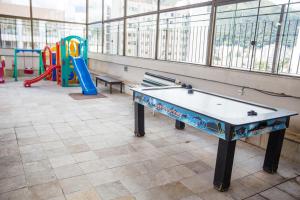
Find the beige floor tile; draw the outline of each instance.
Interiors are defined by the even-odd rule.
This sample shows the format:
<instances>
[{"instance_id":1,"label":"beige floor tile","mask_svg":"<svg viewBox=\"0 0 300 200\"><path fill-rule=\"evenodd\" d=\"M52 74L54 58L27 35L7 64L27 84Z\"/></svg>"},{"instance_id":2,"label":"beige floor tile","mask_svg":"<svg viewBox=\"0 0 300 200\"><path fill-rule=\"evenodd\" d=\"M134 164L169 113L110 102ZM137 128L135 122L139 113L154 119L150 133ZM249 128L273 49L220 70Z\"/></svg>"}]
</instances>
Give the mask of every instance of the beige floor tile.
<instances>
[{"instance_id":1,"label":"beige floor tile","mask_svg":"<svg viewBox=\"0 0 300 200\"><path fill-rule=\"evenodd\" d=\"M48 158L52 159L50 158L65 156L70 156L71 154L71 152L65 147L60 147L62 148L58 148L47 150L45 151L48 157Z\"/></svg>"},{"instance_id":2,"label":"beige floor tile","mask_svg":"<svg viewBox=\"0 0 300 200\"><path fill-rule=\"evenodd\" d=\"M270 189L265 191L259 194L262 196L267 199L274 200L296 200L296 198L294 198L290 195L287 193L276 188L272 188Z\"/></svg>"},{"instance_id":3,"label":"beige floor tile","mask_svg":"<svg viewBox=\"0 0 300 200\"><path fill-rule=\"evenodd\" d=\"M233 200L235 199L231 197L229 193L225 192L220 192L216 190L213 188L210 189L200 193L199 195L202 200Z\"/></svg>"},{"instance_id":4,"label":"beige floor tile","mask_svg":"<svg viewBox=\"0 0 300 200\"><path fill-rule=\"evenodd\" d=\"M79 162L84 162L92 160L97 160L98 158L96 154L92 151L86 151L88 152L76 153L71 155L75 158L76 162L81 163Z\"/></svg>"},{"instance_id":5,"label":"beige floor tile","mask_svg":"<svg viewBox=\"0 0 300 200\"><path fill-rule=\"evenodd\" d=\"M0 199L3 200L38 200L37 198L33 196L30 190L29 191L27 187L19 189L13 191L1 194L0 195Z\"/></svg>"},{"instance_id":6,"label":"beige floor tile","mask_svg":"<svg viewBox=\"0 0 300 200\"><path fill-rule=\"evenodd\" d=\"M231 185L228 192L232 197L237 199L241 199L254 195L271 187L267 182L265 182L253 175L249 175L240 179L235 180L231 182Z\"/></svg>"},{"instance_id":7,"label":"beige floor tile","mask_svg":"<svg viewBox=\"0 0 300 200\"><path fill-rule=\"evenodd\" d=\"M22 159L23 163L30 163L32 162L44 160L48 158L45 152L41 151L36 151L34 152L21 154Z\"/></svg>"},{"instance_id":8,"label":"beige floor tile","mask_svg":"<svg viewBox=\"0 0 300 200\"><path fill-rule=\"evenodd\" d=\"M51 164L53 168L55 168L67 165L75 164L76 161L75 160L71 155L68 155L64 156L54 157L49 159Z\"/></svg>"},{"instance_id":9,"label":"beige floor tile","mask_svg":"<svg viewBox=\"0 0 300 200\"><path fill-rule=\"evenodd\" d=\"M149 188L153 187L152 178L148 175L142 175L140 176L136 176L132 177L128 176L121 179L121 183L132 193L138 193L142 191L148 190Z\"/></svg>"},{"instance_id":10,"label":"beige floor tile","mask_svg":"<svg viewBox=\"0 0 300 200\"><path fill-rule=\"evenodd\" d=\"M79 166L80 165L74 164L70 165L65 165L60 167L54 168L54 170L55 174L58 179L63 179L72 177L82 175L83 173L83 172Z\"/></svg>"},{"instance_id":11,"label":"beige floor tile","mask_svg":"<svg viewBox=\"0 0 300 200\"><path fill-rule=\"evenodd\" d=\"M52 168L50 163L48 159L45 160L37 161L36 162L24 163L24 165L23 165L25 173L28 174L40 171L44 171L49 170Z\"/></svg>"},{"instance_id":12,"label":"beige floor tile","mask_svg":"<svg viewBox=\"0 0 300 200\"><path fill-rule=\"evenodd\" d=\"M213 169L211 168L213 167L211 167L204 162L200 160L192 162L190 162L183 165L188 168L197 174L202 174L200 173L206 172Z\"/></svg>"},{"instance_id":13,"label":"beige floor tile","mask_svg":"<svg viewBox=\"0 0 300 200\"><path fill-rule=\"evenodd\" d=\"M12 177L25 174L24 173L23 168L23 166L21 162L10 162L8 163L4 163L0 164L0 179Z\"/></svg>"},{"instance_id":14,"label":"beige floor tile","mask_svg":"<svg viewBox=\"0 0 300 200\"><path fill-rule=\"evenodd\" d=\"M71 193L72 194L67 194L66 197L67 200L102 200L99 196L94 188L91 188L89 189L77 192Z\"/></svg>"},{"instance_id":15,"label":"beige floor tile","mask_svg":"<svg viewBox=\"0 0 300 200\"><path fill-rule=\"evenodd\" d=\"M85 162L78 163L79 167L81 168L84 173L86 173L86 174L95 172L100 171L107 169L107 167L106 167L104 162L101 160L97 160L99 159Z\"/></svg>"},{"instance_id":16,"label":"beige floor tile","mask_svg":"<svg viewBox=\"0 0 300 200\"><path fill-rule=\"evenodd\" d=\"M25 177L24 175L19 175L21 176L17 176L8 178L0 179L0 193L8 192L14 190L25 187L26 186L26 182Z\"/></svg>"},{"instance_id":17,"label":"beige floor tile","mask_svg":"<svg viewBox=\"0 0 300 200\"><path fill-rule=\"evenodd\" d=\"M286 192L287 193L297 199L300 199L300 182L295 180L291 180L289 181L288 181L276 186L276 187L282 191Z\"/></svg>"},{"instance_id":18,"label":"beige floor tile","mask_svg":"<svg viewBox=\"0 0 300 200\"><path fill-rule=\"evenodd\" d=\"M37 199L46 200L63 196L62 190L58 182L49 182L51 183L47 183L33 186L29 187L30 192L31 190L32 195L34 195Z\"/></svg>"},{"instance_id":19,"label":"beige floor tile","mask_svg":"<svg viewBox=\"0 0 300 200\"><path fill-rule=\"evenodd\" d=\"M41 184L45 183L52 182L56 181L56 177L54 172L51 168L50 170L46 170L33 172L27 174L26 172L26 177L27 185L30 186Z\"/></svg>"},{"instance_id":20,"label":"beige floor tile","mask_svg":"<svg viewBox=\"0 0 300 200\"><path fill-rule=\"evenodd\" d=\"M73 145L67 146L68 151L73 154L77 153L86 152L90 151L91 150L89 146L86 144L76 144L78 145Z\"/></svg>"},{"instance_id":21,"label":"beige floor tile","mask_svg":"<svg viewBox=\"0 0 300 200\"><path fill-rule=\"evenodd\" d=\"M70 177L72 178L63 179L59 181L64 193L64 194L68 194L72 193L86 190L92 187L91 183L89 182L87 177L84 175L80 175L82 176Z\"/></svg>"},{"instance_id":22,"label":"beige floor tile","mask_svg":"<svg viewBox=\"0 0 300 200\"><path fill-rule=\"evenodd\" d=\"M160 187L164 193L166 193L171 199L178 200L186 199L187 198L195 195L195 194L181 183L179 182L175 182L171 183L161 186Z\"/></svg>"},{"instance_id":23,"label":"beige floor tile","mask_svg":"<svg viewBox=\"0 0 300 200\"><path fill-rule=\"evenodd\" d=\"M131 195L129 191L124 187L120 181L115 181L117 182L112 182L100 185L96 187L96 189L100 197L104 200L110 200L123 197L127 197L127 196Z\"/></svg>"},{"instance_id":24,"label":"beige floor tile","mask_svg":"<svg viewBox=\"0 0 300 200\"><path fill-rule=\"evenodd\" d=\"M87 174L87 176L89 180L93 186L97 186L105 183L117 181L119 180L119 177L115 176L114 171L112 169L109 169L98 172L92 173Z\"/></svg>"},{"instance_id":25,"label":"beige floor tile","mask_svg":"<svg viewBox=\"0 0 300 200\"><path fill-rule=\"evenodd\" d=\"M195 175L188 178L186 178L180 181L180 182L193 192L198 194L207 190L213 188L212 180L205 177L201 176L201 174L199 175Z\"/></svg>"}]
</instances>

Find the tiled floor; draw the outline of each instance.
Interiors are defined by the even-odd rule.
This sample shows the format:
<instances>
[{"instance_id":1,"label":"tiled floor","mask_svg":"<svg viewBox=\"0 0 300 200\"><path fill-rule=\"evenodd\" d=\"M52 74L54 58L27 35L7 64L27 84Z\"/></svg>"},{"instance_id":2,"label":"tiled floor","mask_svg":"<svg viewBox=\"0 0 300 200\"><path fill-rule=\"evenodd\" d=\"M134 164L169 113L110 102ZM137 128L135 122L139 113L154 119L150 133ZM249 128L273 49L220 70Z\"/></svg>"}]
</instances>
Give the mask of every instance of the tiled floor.
<instances>
[{"instance_id":1,"label":"tiled floor","mask_svg":"<svg viewBox=\"0 0 300 200\"><path fill-rule=\"evenodd\" d=\"M192 200L209 199L213 200L224 199L272 199L276 200L300 199L300 165L281 158L278 174L270 175L261 170L264 156L264 150L242 142L237 143L231 188L228 192L222 193L215 190L212 185L218 140L214 137L207 135L189 127L182 131L175 130L173 121L157 114L154 117L150 111L146 111L146 137L137 139L133 134L133 106L131 97L115 92L111 95L105 92L106 98L76 101L69 97L67 93L80 92L80 88L61 88L50 82L40 83L31 88L23 88L21 81L17 82L12 81L0 86L0 200L100 200L128 200L132 199L145 200L151 199L156 200Z\"/></svg>"}]
</instances>

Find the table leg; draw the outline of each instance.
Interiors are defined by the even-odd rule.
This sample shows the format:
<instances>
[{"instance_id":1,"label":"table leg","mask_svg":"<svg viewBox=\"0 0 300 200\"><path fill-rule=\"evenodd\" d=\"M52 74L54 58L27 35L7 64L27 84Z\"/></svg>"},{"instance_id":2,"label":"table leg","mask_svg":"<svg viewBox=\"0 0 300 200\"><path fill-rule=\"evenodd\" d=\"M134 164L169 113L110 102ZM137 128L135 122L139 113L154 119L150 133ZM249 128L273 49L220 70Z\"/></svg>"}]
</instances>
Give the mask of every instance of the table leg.
<instances>
[{"instance_id":1,"label":"table leg","mask_svg":"<svg viewBox=\"0 0 300 200\"><path fill-rule=\"evenodd\" d=\"M120 85L120 93L122 93L123 84L121 82Z\"/></svg>"},{"instance_id":2,"label":"table leg","mask_svg":"<svg viewBox=\"0 0 300 200\"><path fill-rule=\"evenodd\" d=\"M185 123L178 120L176 120L175 124L175 128L179 130L183 130L185 127Z\"/></svg>"},{"instance_id":3,"label":"table leg","mask_svg":"<svg viewBox=\"0 0 300 200\"><path fill-rule=\"evenodd\" d=\"M215 169L214 180L214 185L215 189L216 189L223 192L223 191L227 191L230 185L232 169L233 164L236 141L228 141L221 139L219 139L219 141L217 157Z\"/></svg>"},{"instance_id":4,"label":"table leg","mask_svg":"<svg viewBox=\"0 0 300 200\"><path fill-rule=\"evenodd\" d=\"M112 94L112 84L110 84L110 94Z\"/></svg>"},{"instance_id":5,"label":"table leg","mask_svg":"<svg viewBox=\"0 0 300 200\"><path fill-rule=\"evenodd\" d=\"M96 81L96 88L97 86L97 82L98 84L97 77L95 83Z\"/></svg>"},{"instance_id":6,"label":"table leg","mask_svg":"<svg viewBox=\"0 0 300 200\"><path fill-rule=\"evenodd\" d=\"M277 170L280 156L283 142L285 133L285 129L281 130L280 130L272 132L269 135L268 143L265 156L263 168L264 170L265 171L269 173L275 173Z\"/></svg>"},{"instance_id":7,"label":"table leg","mask_svg":"<svg viewBox=\"0 0 300 200\"><path fill-rule=\"evenodd\" d=\"M141 137L145 135L144 128L144 105L140 104L136 102L134 104L135 125L135 130L134 132L137 137Z\"/></svg>"}]
</instances>

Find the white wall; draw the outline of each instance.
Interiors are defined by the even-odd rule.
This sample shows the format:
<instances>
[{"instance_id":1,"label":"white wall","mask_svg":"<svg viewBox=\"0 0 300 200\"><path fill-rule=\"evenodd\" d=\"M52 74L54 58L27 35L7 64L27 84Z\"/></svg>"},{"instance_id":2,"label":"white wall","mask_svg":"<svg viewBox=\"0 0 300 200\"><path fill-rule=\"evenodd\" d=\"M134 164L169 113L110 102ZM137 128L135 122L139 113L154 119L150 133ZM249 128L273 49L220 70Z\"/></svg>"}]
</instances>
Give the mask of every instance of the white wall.
<instances>
[{"instance_id":1,"label":"white wall","mask_svg":"<svg viewBox=\"0 0 300 200\"><path fill-rule=\"evenodd\" d=\"M128 82L139 83L142 81L144 73L147 71L176 78L183 82L190 83L193 87L234 97L274 107L279 107L299 112L300 114L300 99L276 97L263 94L254 90L246 89L244 95L241 95L241 87L249 87L279 93L283 93L295 96L300 96L300 78L259 73L205 66L172 62L154 60L130 57L102 55L101 54L89 53L89 67L94 72L105 73L120 77ZM283 152L286 156L294 160L300 161L300 146L298 142L293 142L296 140L300 141L300 116L291 117L290 127L287 132L287 138L291 138L285 141ZM262 147L266 147L266 134L265 136L248 139L249 142ZM126 65L128 67L128 71L123 70Z\"/></svg>"}]
</instances>

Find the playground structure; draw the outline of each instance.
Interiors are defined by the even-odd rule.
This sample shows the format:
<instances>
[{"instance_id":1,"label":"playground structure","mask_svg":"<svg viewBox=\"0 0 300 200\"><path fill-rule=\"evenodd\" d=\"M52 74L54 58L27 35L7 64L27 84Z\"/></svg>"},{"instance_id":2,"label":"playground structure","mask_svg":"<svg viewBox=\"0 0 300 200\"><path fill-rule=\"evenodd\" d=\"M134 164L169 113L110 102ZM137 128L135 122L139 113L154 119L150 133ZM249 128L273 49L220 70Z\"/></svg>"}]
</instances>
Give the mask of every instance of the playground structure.
<instances>
[{"instance_id":1,"label":"playground structure","mask_svg":"<svg viewBox=\"0 0 300 200\"><path fill-rule=\"evenodd\" d=\"M85 95L97 95L97 90L91 78L87 65L87 41L77 36L69 36L62 39L58 43L57 41L56 46L51 48L48 46L45 47L42 53L42 57L43 69L38 71L42 71L45 73L39 73L39 76L30 80L24 80L24 87L31 87L31 84L35 83L43 79L54 81L57 81L57 84L63 87L67 87L82 86L82 93Z\"/></svg>"},{"instance_id":2,"label":"playground structure","mask_svg":"<svg viewBox=\"0 0 300 200\"><path fill-rule=\"evenodd\" d=\"M36 53L38 54L39 60L39 75L43 73L44 69L43 70L42 53L40 49L15 49L14 52L14 64L13 73L13 77L15 80L16 82L18 79L18 55L21 53L30 53L32 54L31 59L32 60L31 65L30 67L25 67L25 55L23 55L24 61L24 73L32 74L33 72L32 67L33 69L33 54Z\"/></svg>"}]
</instances>

